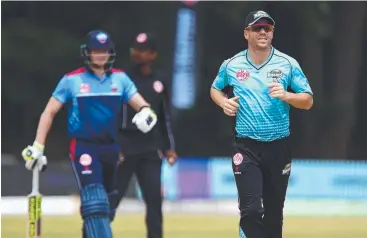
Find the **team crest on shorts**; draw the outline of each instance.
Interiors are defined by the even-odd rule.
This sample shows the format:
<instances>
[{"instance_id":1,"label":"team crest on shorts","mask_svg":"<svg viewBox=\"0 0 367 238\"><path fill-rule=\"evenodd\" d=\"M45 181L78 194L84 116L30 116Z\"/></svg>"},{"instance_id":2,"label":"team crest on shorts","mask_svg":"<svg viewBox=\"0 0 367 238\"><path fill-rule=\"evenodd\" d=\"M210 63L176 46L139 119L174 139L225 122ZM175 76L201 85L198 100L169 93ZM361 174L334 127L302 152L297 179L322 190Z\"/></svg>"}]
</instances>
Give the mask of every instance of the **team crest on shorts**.
<instances>
[{"instance_id":1,"label":"team crest on shorts","mask_svg":"<svg viewBox=\"0 0 367 238\"><path fill-rule=\"evenodd\" d=\"M92 174L92 170L88 167L91 165L92 161L92 157L88 154L84 154L80 156L79 163L84 167L82 171L80 172L84 175L85 174Z\"/></svg>"},{"instance_id":2,"label":"team crest on shorts","mask_svg":"<svg viewBox=\"0 0 367 238\"><path fill-rule=\"evenodd\" d=\"M250 75L249 71L245 70L239 70L238 72L237 70L236 77L239 81L244 81L248 79Z\"/></svg>"},{"instance_id":3,"label":"team crest on shorts","mask_svg":"<svg viewBox=\"0 0 367 238\"><path fill-rule=\"evenodd\" d=\"M79 163L83 166L87 166L91 165L92 161L92 157L88 154L85 154L81 155L81 156L79 160Z\"/></svg>"},{"instance_id":4,"label":"team crest on shorts","mask_svg":"<svg viewBox=\"0 0 367 238\"><path fill-rule=\"evenodd\" d=\"M233 157L233 161L234 165L238 166L239 165L243 162L243 155L240 153L236 153Z\"/></svg>"},{"instance_id":5,"label":"team crest on shorts","mask_svg":"<svg viewBox=\"0 0 367 238\"><path fill-rule=\"evenodd\" d=\"M153 85L154 90L158 93L161 93L164 89L164 87L161 81L158 80L154 82Z\"/></svg>"}]
</instances>

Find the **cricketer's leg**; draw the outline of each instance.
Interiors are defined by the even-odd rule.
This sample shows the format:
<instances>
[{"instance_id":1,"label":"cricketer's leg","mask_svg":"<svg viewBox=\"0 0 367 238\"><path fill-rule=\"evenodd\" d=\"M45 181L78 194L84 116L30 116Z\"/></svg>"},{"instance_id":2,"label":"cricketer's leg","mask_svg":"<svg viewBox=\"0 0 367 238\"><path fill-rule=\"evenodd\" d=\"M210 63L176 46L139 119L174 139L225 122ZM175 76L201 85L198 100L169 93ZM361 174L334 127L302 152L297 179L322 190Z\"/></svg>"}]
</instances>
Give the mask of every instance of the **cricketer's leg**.
<instances>
[{"instance_id":1,"label":"cricketer's leg","mask_svg":"<svg viewBox=\"0 0 367 238\"><path fill-rule=\"evenodd\" d=\"M147 237L150 238L163 238L162 231L163 216L162 213L162 199L161 180L162 160L159 155L157 151L153 151L143 155L137 167L137 171L136 173L138 181L142 191L142 195L144 200L146 204L146 215Z\"/></svg>"},{"instance_id":2,"label":"cricketer's leg","mask_svg":"<svg viewBox=\"0 0 367 238\"><path fill-rule=\"evenodd\" d=\"M114 219L116 211L116 209L113 205L117 199L118 193L115 186L116 186L116 180L117 170L119 155L119 151L117 145L112 145L110 146L103 146L99 152L100 159L103 166L102 172L103 180L103 184L105 188L108 195L109 204L110 208L109 209L109 214L111 223Z\"/></svg>"},{"instance_id":3,"label":"cricketer's leg","mask_svg":"<svg viewBox=\"0 0 367 238\"><path fill-rule=\"evenodd\" d=\"M282 238L283 218L283 210L291 167L291 154L287 143L288 143L287 139L272 142L272 146L268 147L264 155L264 182L263 199L265 211L264 218L264 222L267 238Z\"/></svg>"},{"instance_id":4,"label":"cricketer's leg","mask_svg":"<svg viewBox=\"0 0 367 238\"><path fill-rule=\"evenodd\" d=\"M108 195L108 200L110 207L110 222L111 220L112 222L115 217L116 211L116 209L112 207L112 205L115 201L118 194L116 188L115 190L116 180L117 165L118 157L118 151L113 150L110 150L106 151L101 151L100 154L101 159L103 166L102 174L103 178L103 184L105 188Z\"/></svg>"},{"instance_id":5,"label":"cricketer's leg","mask_svg":"<svg viewBox=\"0 0 367 238\"><path fill-rule=\"evenodd\" d=\"M111 223L114 219L116 214L117 209L118 208L112 205L115 204L118 198L117 199L118 195L118 191L116 190L111 191L113 192L108 193L108 195L110 207L109 215L110 221Z\"/></svg>"},{"instance_id":6,"label":"cricketer's leg","mask_svg":"<svg viewBox=\"0 0 367 238\"><path fill-rule=\"evenodd\" d=\"M111 212L111 221L113 221L115 216L116 210L117 209L119 204L123 198L128 188L129 184L138 162L138 158L132 157L134 156L125 155L124 160L118 164L118 165L115 184L116 184L115 189L116 189L115 193L111 196L110 200Z\"/></svg>"},{"instance_id":7,"label":"cricketer's leg","mask_svg":"<svg viewBox=\"0 0 367 238\"><path fill-rule=\"evenodd\" d=\"M80 191L81 203L80 212L83 219L83 237L88 238L112 238L112 233L110 225L109 212L110 212L108 198L107 194L102 182L102 166L99 160L98 151L98 146L83 142L73 140L70 147L71 151L71 163Z\"/></svg>"},{"instance_id":8,"label":"cricketer's leg","mask_svg":"<svg viewBox=\"0 0 367 238\"><path fill-rule=\"evenodd\" d=\"M235 141L234 145L235 149L233 154L232 165L233 170L239 197L238 199L240 214L240 238L265 238L265 233L262 218L264 211L262 203L263 176L259 165L261 158L257 155L259 154L257 146L254 141L245 139L244 141Z\"/></svg>"}]
</instances>

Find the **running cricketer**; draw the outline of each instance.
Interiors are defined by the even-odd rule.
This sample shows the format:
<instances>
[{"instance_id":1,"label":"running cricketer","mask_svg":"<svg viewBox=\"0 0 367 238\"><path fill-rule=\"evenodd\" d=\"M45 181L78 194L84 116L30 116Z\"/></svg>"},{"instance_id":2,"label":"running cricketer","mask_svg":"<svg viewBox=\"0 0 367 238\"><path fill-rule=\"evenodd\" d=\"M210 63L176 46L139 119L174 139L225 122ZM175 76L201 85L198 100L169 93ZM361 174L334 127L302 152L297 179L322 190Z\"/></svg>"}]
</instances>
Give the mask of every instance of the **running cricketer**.
<instances>
[{"instance_id":1,"label":"running cricketer","mask_svg":"<svg viewBox=\"0 0 367 238\"><path fill-rule=\"evenodd\" d=\"M81 203L80 211L83 221L83 237L90 238L112 238L112 233L110 225L110 214L109 201L110 197L116 195L113 191L120 147L116 141L117 125L121 101L126 102L138 112L132 120L137 127L145 133L151 130L157 122L157 116L149 107L149 105L137 91L135 85L125 73L112 67L115 59L115 52L114 45L109 35L105 31L96 30L88 33L85 45L81 45L81 53L86 66L65 75L58 84L41 116L36 137L34 143L23 150L22 155L26 163L26 168L30 170L34 167L39 159L41 164L47 166L47 159L42 160L47 136L54 118L64 104L68 103L68 128L71 139L70 150L71 162L80 191Z\"/></svg>"},{"instance_id":2,"label":"running cricketer","mask_svg":"<svg viewBox=\"0 0 367 238\"><path fill-rule=\"evenodd\" d=\"M223 109L225 115L236 117L235 133L232 165L239 197L240 223L240 237L253 238L282 238L283 209L291 168L291 154L288 140L290 135L289 124L289 111L291 106L301 109L309 110L313 104L313 94L308 82L297 61L291 57L275 49L271 44L274 32L275 21L265 11L256 11L249 14L246 19L244 36L248 43L248 49L241 52L223 62L213 83L210 92L212 100ZM221 91L228 86L232 88L234 97L228 99Z\"/></svg>"}]
</instances>

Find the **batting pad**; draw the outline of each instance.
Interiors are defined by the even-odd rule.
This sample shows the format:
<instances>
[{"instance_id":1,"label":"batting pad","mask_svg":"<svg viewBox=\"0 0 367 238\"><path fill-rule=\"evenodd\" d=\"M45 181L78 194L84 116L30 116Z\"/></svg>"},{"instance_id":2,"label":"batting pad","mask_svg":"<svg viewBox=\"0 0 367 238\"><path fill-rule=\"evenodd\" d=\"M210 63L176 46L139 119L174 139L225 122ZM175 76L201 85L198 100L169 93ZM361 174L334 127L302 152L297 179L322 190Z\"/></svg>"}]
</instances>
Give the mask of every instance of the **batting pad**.
<instances>
[{"instance_id":1,"label":"batting pad","mask_svg":"<svg viewBox=\"0 0 367 238\"><path fill-rule=\"evenodd\" d=\"M102 184L91 184L84 187L81 191L81 215L84 221L84 229L86 238L112 238L112 233L110 225L110 217L109 219L110 212L108 198L104 188Z\"/></svg>"}]
</instances>

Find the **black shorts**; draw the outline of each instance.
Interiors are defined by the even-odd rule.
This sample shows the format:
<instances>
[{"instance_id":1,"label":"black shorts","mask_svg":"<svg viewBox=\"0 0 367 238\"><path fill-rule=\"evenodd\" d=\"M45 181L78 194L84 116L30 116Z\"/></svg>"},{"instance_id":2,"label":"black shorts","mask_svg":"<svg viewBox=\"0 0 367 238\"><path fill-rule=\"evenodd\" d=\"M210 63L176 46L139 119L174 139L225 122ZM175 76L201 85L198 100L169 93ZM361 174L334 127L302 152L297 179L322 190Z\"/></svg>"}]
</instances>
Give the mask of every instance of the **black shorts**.
<instances>
[{"instance_id":1,"label":"black shorts","mask_svg":"<svg viewBox=\"0 0 367 238\"><path fill-rule=\"evenodd\" d=\"M282 237L282 231L283 209L291 168L291 154L289 146L289 138L282 139L270 142L261 142L250 139L235 139L232 158L232 165L238 192L239 200L239 207L241 214L241 220L240 224L247 237Z\"/></svg>"}]
</instances>

